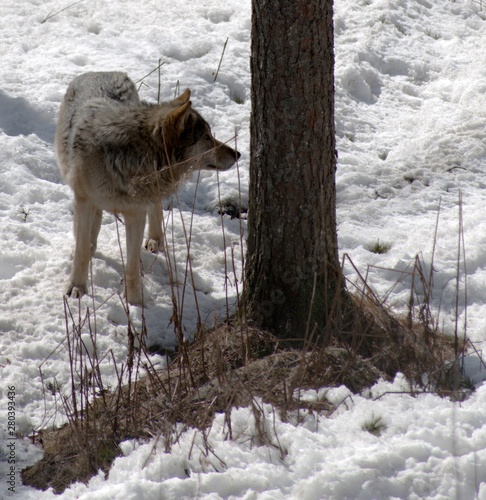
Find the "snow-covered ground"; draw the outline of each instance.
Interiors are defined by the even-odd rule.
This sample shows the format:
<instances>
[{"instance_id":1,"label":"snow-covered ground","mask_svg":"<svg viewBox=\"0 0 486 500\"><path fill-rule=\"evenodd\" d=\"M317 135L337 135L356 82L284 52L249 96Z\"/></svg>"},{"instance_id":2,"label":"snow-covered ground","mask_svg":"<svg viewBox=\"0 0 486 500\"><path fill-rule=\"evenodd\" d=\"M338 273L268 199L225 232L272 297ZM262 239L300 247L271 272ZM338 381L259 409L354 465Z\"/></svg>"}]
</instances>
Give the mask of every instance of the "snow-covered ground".
<instances>
[{"instance_id":1,"label":"snow-covered ground","mask_svg":"<svg viewBox=\"0 0 486 500\"><path fill-rule=\"evenodd\" d=\"M73 245L70 190L62 183L54 158L53 141L57 109L70 79L87 70L125 70L140 86L141 97L155 102L159 91L158 71L149 74L161 62L160 97L167 100L188 86L195 106L211 124L218 139L228 140L238 131L237 146L242 154L239 169L243 202L247 199L250 101L250 0L116 0L86 0L74 3L57 0L6 0L0 6L0 401L0 498L9 498L9 478L15 478L15 497L25 499L54 499L53 491L42 492L20 485L19 469L34 462L42 454L26 440L9 441L7 431L9 401L15 400L15 429L24 434L39 426L63 423L63 418L45 384L54 383L66 388L70 379L62 288L69 271ZM400 310L406 307L411 287L410 266L417 254L429 268L433 255L434 283L432 304L445 331L454 331L458 245L463 227L464 243L460 250L459 323L481 352L486 341L486 88L486 14L479 0L335 0L336 61L336 112L339 158L337 194L340 248L379 294ZM345 387L328 390L326 397L340 406L330 419L309 415L302 424L284 423L266 406L267 426L276 446L259 446L253 438L257 433L250 409L233 410L233 441L225 440L224 419L218 416L208 437L215 454L207 454L194 431L186 432L169 455L160 444L123 443L125 457L117 459L106 480L101 474L86 484L74 484L60 497L68 499L179 499L183 498L306 499L486 499L486 388L478 360L472 357L470 373L478 389L462 404L428 394L412 397L401 375L392 383L380 382L364 394L352 396ZM178 267L178 281L183 282L187 249L181 217L188 229L193 205L191 252L195 291L189 279L185 294L183 320L187 336L193 332L199 316L210 323L226 313L226 296L235 297L233 262L238 276L241 250L238 221L224 217L224 238L217 209L220 199L238 199L238 177L235 168L220 175L219 192L215 174L205 173L182 189L172 211L165 210ZM106 214L93 264L94 296L82 299L79 315L96 309L97 346L101 355L111 348L116 362L122 363L127 355L126 318L119 298L121 265L116 222ZM174 346L171 293L165 259L144 253L145 289L150 298L145 314L149 342ZM378 437L364 430L363 426L380 417L385 427ZM108 358L101 368L107 384L116 380L114 368ZM392 247L381 256L368 250L377 240ZM139 327L143 313L132 307L130 320ZM345 270L352 283L359 278L349 264ZM214 79L226 39L228 43L215 83ZM12 456L16 459L14 476L8 476ZM305 395L309 398L323 398L324 391ZM434 234L440 203L439 222L435 249ZM70 301L75 316L78 305Z\"/></svg>"}]
</instances>

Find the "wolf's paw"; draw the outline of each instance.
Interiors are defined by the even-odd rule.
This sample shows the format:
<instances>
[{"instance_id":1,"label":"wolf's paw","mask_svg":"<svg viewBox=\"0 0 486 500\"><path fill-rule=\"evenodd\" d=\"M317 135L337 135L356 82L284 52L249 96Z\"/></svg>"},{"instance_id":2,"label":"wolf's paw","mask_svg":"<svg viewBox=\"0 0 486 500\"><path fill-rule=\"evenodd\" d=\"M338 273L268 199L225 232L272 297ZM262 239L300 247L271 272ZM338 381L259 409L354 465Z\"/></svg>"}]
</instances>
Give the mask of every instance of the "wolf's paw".
<instances>
[{"instance_id":1,"label":"wolf's paw","mask_svg":"<svg viewBox=\"0 0 486 500\"><path fill-rule=\"evenodd\" d=\"M125 295L128 302L130 304L134 306L143 306L144 303L142 295L141 290L127 290Z\"/></svg>"},{"instance_id":2,"label":"wolf's paw","mask_svg":"<svg viewBox=\"0 0 486 500\"><path fill-rule=\"evenodd\" d=\"M152 239L150 238L146 240L145 245L145 249L150 252L156 254L164 251L164 244L163 240Z\"/></svg>"},{"instance_id":3,"label":"wolf's paw","mask_svg":"<svg viewBox=\"0 0 486 500\"><path fill-rule=\"evenodd\" d=\"M70 283L66 286L65 291L65 295L72 298L76 299L80 299L83 295L87 294L87 290L86 285L77 285Z\"/></svg>"},{"instance_id":4,"label":"wolf's paw","mask_svg":"<svg viewBox=\"0 0 486 500\"><path fill-rule=\"evenodd\" d=\"M136 306L142 306L144 301L143 298L143 291L141 279L140 275L131 276L126 274L123 279L124 283L124 295L129 304Z\"/></svg>"}]
</instances>

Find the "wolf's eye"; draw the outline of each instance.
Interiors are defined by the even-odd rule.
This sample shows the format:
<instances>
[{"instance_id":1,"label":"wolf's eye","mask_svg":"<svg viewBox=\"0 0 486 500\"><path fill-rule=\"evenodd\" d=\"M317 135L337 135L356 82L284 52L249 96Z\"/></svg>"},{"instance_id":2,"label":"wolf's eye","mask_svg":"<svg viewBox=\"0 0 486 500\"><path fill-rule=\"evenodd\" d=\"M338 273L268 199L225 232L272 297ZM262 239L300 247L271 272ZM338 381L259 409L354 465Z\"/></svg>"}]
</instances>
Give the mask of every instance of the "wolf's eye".
<instances>
[{"instance_id":1,"label":"wolf's eye","mask_svg":"<svg viewBox=\"0 0 486 500\"><path fill-rule=\"evenodd\" d=\"M206 134L204 139L207 141L211 141L212 140L210 135L208 134Z\"/></svg>"}]
</instances>

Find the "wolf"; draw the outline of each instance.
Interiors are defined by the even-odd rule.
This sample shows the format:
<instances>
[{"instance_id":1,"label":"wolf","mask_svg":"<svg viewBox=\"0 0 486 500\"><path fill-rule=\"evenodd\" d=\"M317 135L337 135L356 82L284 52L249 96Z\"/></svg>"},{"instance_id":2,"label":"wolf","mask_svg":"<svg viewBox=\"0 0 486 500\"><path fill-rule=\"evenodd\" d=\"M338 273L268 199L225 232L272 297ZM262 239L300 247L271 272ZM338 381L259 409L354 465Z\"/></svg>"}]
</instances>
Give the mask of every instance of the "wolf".
<instances>
[{"instance_id":1,"label":"wolf","mask_svg":"<svg viewBox=\"0 0 486 500\"><path fill-rule=\"evenodd\" d=\"M240 156L239 152L215 139L207 122L192 107L189 88L172 101L155 104L142 101L132 80L124 72L89 72L76 77L69 85L60 107L55 137L55 148L58 165L63 178L73 191L73 222L75 242L74 258L70 277L64 292L68 297L79 298L87 293L87 279L90 259L96 250L103 210L123 216L126 230L126 259L124 285L126 298L130 304L141 305L143 301L140 262L140 253L148 213L148 237L144 247L155 253L163 249L162 212L161 199L174 193L192 171L199 169L224 171L233 166Z\"/></svg>"}]
</instances>

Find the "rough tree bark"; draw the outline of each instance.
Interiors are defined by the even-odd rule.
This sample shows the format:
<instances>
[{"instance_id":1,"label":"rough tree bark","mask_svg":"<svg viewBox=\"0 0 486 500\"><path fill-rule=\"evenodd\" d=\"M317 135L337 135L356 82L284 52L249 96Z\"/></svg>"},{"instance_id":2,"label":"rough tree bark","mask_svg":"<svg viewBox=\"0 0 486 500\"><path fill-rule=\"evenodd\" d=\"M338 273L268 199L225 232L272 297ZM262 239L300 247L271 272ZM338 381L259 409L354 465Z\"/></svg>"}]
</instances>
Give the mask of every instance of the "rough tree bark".
<instances>
[{"instance_id":1,"label":"rough tree bark","mask_svg":"<svg viewBox=\"0 0 486 500\"><path fill-rule=\"evenodd\" d=\"M303 338L307 335L325 335L331 310L339 306L337 300L342 290L342 277L338 258L335 198L335 172L336 166L334 112L334 72L332 0L253 0L251 69L252 73L252 90L251 156L247 254L245 283L248 317L260 326L271 329L281 338Z\"/></svg>"}]
</instances>

